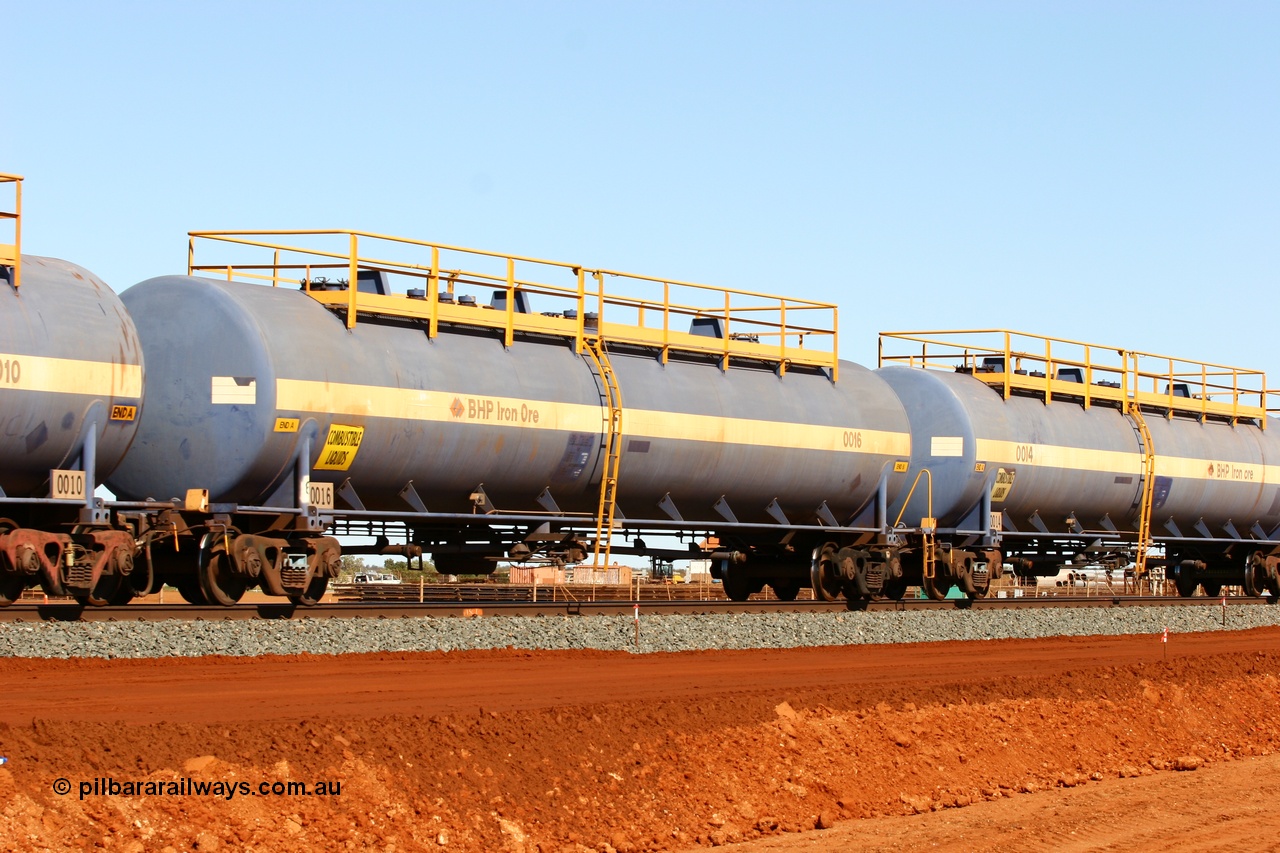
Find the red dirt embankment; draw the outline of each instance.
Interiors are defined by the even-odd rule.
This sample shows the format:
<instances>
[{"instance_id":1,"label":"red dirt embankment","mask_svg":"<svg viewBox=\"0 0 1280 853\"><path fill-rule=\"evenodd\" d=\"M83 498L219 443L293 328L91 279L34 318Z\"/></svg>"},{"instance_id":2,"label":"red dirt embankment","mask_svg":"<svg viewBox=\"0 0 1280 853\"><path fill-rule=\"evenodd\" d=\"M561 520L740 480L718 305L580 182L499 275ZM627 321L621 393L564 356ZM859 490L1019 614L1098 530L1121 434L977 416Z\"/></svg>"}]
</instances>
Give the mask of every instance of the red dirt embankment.
<instances>
[{"instance_id":1,"label":"red dirt embankment","mask_svg":"<svg viewBox=\"0 0 1280 853\"><path fill-rule=\"evenodd\" d=\"M1166 662L1158 638L1085 638L644 656L594 652L493 652L285 658L133 661L4 661L0 730L0 848L18 850L103 847L115 850L343 849L488 851L675 850L792 832L878 816L930 813L990 800L1037 801L1021 794L1139 776L1280 752L1280 728L1271 723L1280 707L1280 629L1172 637ZM271 794L289 782L341 784L337 795Z\"/></svg>"}]
</instances>

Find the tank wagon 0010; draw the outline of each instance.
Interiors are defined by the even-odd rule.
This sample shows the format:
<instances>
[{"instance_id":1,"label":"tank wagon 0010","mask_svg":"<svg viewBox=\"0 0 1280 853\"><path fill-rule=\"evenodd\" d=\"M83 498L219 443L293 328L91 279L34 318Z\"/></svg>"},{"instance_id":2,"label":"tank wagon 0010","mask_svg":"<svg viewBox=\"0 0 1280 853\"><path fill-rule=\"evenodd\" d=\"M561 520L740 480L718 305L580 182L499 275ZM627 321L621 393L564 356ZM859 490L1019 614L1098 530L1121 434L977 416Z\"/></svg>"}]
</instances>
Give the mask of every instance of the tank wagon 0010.
<instances>
[{"instance_id":1,"label":"tank wagon 0010","mask_svg":"<svg viewBox=\"0 0 1280 853\"><path fill-rule=\"evenodd\" d=\"M1166 567L1184 596L1230 584L1277 598L1280 455L1268 417L1264 374L1112 350L1005 332L884 334L877 371L838 359L836 306L359 232L191 232L187 274L146 280L118 298L79 267L21 256L19 236L0 260L9 284L0 295L0 325L23 380L0 384L5 464L0 467L0 603L32 585L101 605L174 584L189 601L233 604L252 586L305 605L318 602L345 552L430 556L441 573L492 573L499 561L607 564L613 554L709 558L730 599L743 600L767 584L785 600L808 584L821 599L899 597L913 584L938 599L954 588L978 598L1006 568L1025 576L1054 574L1063 562ZM60 492L59 476L79 474L84 493ZM91 494L103 479L118 497L105 502Z\"/></svg>"},{"instance_id":2,"label":"tank wagon 0010","mask_svg":"<svg viewBox=\"0 0 1280 853\"><path fill-rule=\"evenodd\" d=\"M130 578L148 584L135 573L135 541L94 493L98 480L119 465L135 435L143 391L142 349L133 323L114 291L86 269L58 259L21 255L21 176L0 174L0 188L13 191L0 217L11 229L12 241L0 243L0 604L12 603L29 585L40 585L53 594L78 596L95 604L106 604Z\"/></svg>"}]
</instances>

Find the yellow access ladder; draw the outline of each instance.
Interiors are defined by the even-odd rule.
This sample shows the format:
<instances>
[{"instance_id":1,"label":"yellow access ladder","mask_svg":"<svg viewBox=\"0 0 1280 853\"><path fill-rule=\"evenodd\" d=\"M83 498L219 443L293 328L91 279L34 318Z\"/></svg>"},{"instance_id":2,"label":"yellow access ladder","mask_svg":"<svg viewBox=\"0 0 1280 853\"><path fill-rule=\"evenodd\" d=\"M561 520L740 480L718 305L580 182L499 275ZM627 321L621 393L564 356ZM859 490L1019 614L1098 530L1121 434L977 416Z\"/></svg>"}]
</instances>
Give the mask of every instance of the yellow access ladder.
<instances>
[{"instance_id":1,"label":"yellow access ladder","mask_svg":"<svg viewBox=\"0 0 1280 853\"><path fill-rule=\"evenodd\" d=\"M1134 581L1140 581L1145 575L1147 570L1146 565L1151 542L1151 523L1155 485L1155 456L1151 434L1137 402L1130 402L1129 413L1141 438L1143 447L1142 478L1142 490L1140 500L1139 533L1135 559Z\"/></svg>"},{"instance_id":2,"label":"yellow access ladder","mask_svg":"<svg viewBox=\"0 0 1280 853\"><path fill-rule=\"evenodd\" d=\"M937 571L936 536L937 520L932 511L932 471L927 468L920 468L903 502L902 508L892 526L897 529L922 476L926 478L927 486L927 514L921 518L920 525L922 556L922 577L926 590L933 590Z\"/></svg>"},{"instance_id":3,"label":"yellow access ladder","mask_svg":"<svg viewBox=\"0 0 1280 853\"><path fill-rule=\"evenodd\" d=\"M599 500L596 518L597 524L593 556L594 566L601 567L608 566L611 558L611 541L616 509L616 499L621 452L622 410L621 394L609 360L603 338L598 335L584 337L585 350L594 362L605 388L605 395L608 407L608 427L605 434L605 464L601 479ZM603 563L601 557L602 542L604 553Z\"/></svg>"},{"instance_id":4,"label":"yellow access ladder","mask_svg":"<svg viewBox=\"0 0 1280 853\"><path fill-rule=\"evenodd\" d=\"M923 557L923 568L922 575L925 580L931 584L936 577L936 557L935 542L936 518L923 518L921 522Z\"/></svg>"}]
</instances>

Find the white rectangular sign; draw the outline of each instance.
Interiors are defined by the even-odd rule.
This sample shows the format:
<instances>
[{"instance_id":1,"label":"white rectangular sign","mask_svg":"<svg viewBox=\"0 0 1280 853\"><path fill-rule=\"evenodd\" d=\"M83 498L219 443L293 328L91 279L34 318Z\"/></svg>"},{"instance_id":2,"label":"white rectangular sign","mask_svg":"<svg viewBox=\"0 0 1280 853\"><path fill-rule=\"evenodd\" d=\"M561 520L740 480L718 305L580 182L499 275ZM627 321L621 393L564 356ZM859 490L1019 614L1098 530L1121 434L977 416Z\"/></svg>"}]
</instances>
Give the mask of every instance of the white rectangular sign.
<instances>
[{"instance_id":1,"label":"white rectangular sign","mask_svg":"<svg viewBox=\"0 0 1280 853\"><path fill-rule=\"evenodd\" d=\"M52 469L50 475L51 498L62 500L84 500L86 483L84 471Z\"/></svg>"}]
</instances>

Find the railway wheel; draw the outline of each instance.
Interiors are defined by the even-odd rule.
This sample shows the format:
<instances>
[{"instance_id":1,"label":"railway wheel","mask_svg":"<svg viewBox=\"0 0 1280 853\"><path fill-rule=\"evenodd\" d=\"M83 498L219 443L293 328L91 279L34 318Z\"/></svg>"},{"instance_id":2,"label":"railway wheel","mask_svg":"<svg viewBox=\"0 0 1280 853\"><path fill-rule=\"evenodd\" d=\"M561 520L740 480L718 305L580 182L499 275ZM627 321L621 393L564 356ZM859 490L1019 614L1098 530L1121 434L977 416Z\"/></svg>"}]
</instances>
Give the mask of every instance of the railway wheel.
<instances>
[{"instance_id":1,"label":"railway wheel","mask_svg":"<svg viewBox=\"0 0 1280 853\"><path fill-rule=\"evenodd\" d=\"M132 552L123 548L118 548L111 559L117 577L116 588L109 598L109 603L113 606L127 605L136 597L149 594L152 581L152 573L150 561L146 559L136 559Z\"/></svg>"},{"instance_id":2,"label":"railway wheel","mask_svg":"<svg viewBox=\"0 0 1280 853\"><path fill-rule=\"evenodd\" d=\"M113 606L123 606L129 604L137 594L135 589L130 585L127 578L118 585L116 591L109 597L109 603Z\"/></svg>"},{"instance_id":3,"label":"railway wheel","mask_svg":"<svg viewBox=\"0 0 1280 853\"><path fill-rule=\"evenodd\" d=\"M1218 597L1221 593L1223 585L1223 581L1203 581L1202 586L1206 595L1210 597Z\"/></svg>"},{"instance_id":4,"label":"railway wheel","mask_svg":"<svg viewBox=\"0 0 1280 853\"><path fill-rule=\"evenodd\" d=\"M776 598L781 601L796 601L801 587L800 581L796 580L770 582L770 584Z\"/></svg>"},{"instance_id":5,"label":"railway wheel","mask_svg":"<svg viewBox=\"0 0 1280 853\"><path fill-rule=\"evenodd\" d=\"M6 606L18 600L26 586L26 578L21 572L0 568L0 606ZM17 528L17 523L7 518L0 518L0 537Z\"/></svg>"},{"instance_id":6,"label":"railway wheel","mask_svg":"<svg viewBox=\"0 0 1280 853\"><path fill-rule=\"evenodd\" d=\"M927 597L933 600L945 600L953 585L953 581L949 577L945 578L941 576L936 575L932 578L926 577L922 579L922 587Z\"/></svg>"},{"instance_id":7,"label":"railway wheel","mask_svg":"<svg viewBox=\"0 0 1280 853\"><path fill-rule=\"evenodd\" d=\"M1265 558L1258 552L1254 552L1250 557L1243 576L1243 588L1245 595L1252 597L1260 597L1264 589L1266 589L1268 580L1266 572Z\"/></svg>"},{"instance_id":8,"label":"railway wheel","mask_svg":"<svg viewBox=\"0 0 1280 853\"><path fill-rule=\"evenodd\" d=\"M883 596L892 600L901 600L904 596L908 587L908 582L903 576L896 578L886 578L883 589Z\"/></svg>"},{"instance_id":9,"label":"railway wheel","mask_svg":"<svg viewBox=\"0 0 1280 853\"><path fill-rule=\"evenodd\" d=\"M230 557L225 552L226 537L222 535L208 534L202 544L197 572L197 579L205 600L210 604L229 606L236 604L248 588L248 582L234 572Z\"/></svg>"},{"instance_id":10,"label":"railway wheel","mask_svg":"<svg viewBox=\"0 0 1280 853\"><path fill-rule=\"evenodd\" d=\"M736 566L726 566L722 583L725 594L731 601L743 602L747 601L751 594L758 590L752 579L746 576L742 569Z\"/></svg>"},{"instance_id":11,"label":"railway wheel","mask_svg":"<svg viewBox=\"0 0 1280 853\"><path fill-rule=\"evenodd\" d=\"M311 579L302 593L289 595L289 599L293 604L307 607L314 606L320 602L327 590L328 578L323 576L316 576Z\"/></svg>"},{"instance_id":12,"label":"railway wheel","mask_svg":"<svg viewBox=\"0 0 1280 853\"><path fill-rule=\"evenodd\" d=\"M26 576L13 572L0 572L0 606L6 606L17 601L26 587Z\"/></svg>"},{"instance_id":13,"label":"railway wheel","mask_svg":"<svg viewBox=\"0 0 1280 853\"><path fill-rule=\"evenodd\" d=\"M0 568L0 606L6 606L18 600L26 587L29 576L16 566L8 568ZM7 518L0 518L0 537L18 528L17 523ZM8 561L0 560L0 564ZM19 557L20 563L23 558Z\"/></svg>"},{"instance_id":14,"label":"railway wheel","mask_svg":"<svg viewBox=\"0 0 1280 853\"><path fill-rule=\"evenodd\" d=\"M204 594L196 577L192 576L185 576L180 579L174 581L174 585L183 599L187 602L194 605L206 605L209 603Z\"/></svg>"},{"instance_id":15,"label":"railway wheel","mask_svg":"<svg viewBox=\"0 0 1280 853\"><path fill-rule=\"evenodd\" d=\"M129 574L122 580L118 591L111 601L112 605L122 605L127 604L134 598L148 595L158 590L155 569L148 550L141 553L131 560L131 568Z\"/></svg>"},{"instance_id":16,"label":"railway wheel","mask_svg":"<svg viewBox=\"0 0 1280 853\"><path fill-rule=\"evenodd\" d=\"M100 607L111 605L119 592L119 577L104 575L94 587L87 593L73 596L76 601L83 606Z\"/></svg>"},{"instance_id":17,"label":"railway wheel","mask_svg":"<svg viewBox=\"0 0 1280 853\"><path fill-rule=\"evenodd\" d=\"M1193 597L1200 582L1194 568L1190 565L1190 561L1174 562L1173 572L1175 587L1180 597Z\"/></svg>"},{"instance_id":18,"label":"railway wheel","mask_svg":"<svg viewBox=\"0 0 1280 853\"><path fill-rule=\"evenodd\" d=\"M123 575L117 572L108 573L104 571L99 576L97 580L87 593L74 595L75 600L83 606L101 607L116 603L122 593L122 587L127 587L127 582ZM123 602L128 603L132 595Z\"/></svg>"},{"instance_id":19,"label":"railway wheel","mask_svg":"<svg viewBox=\"0 0 1280 853\"><path fill-rule=\"evenodd\" d=\"M811 565L811 583L817 600L832 602L838 600L842 590L842 580L838 573L836 562L836 553L832 545L819 549L814 549L813 559Z\"/></svg>"},{"instance_id":20,"label":"railway wheel","mask_svg":"<svg viewBox=\"0 0 1280 853\"><path fill-rule=\"evenodd\" d=\"M869 600L879 596L882 592L884 584L886 567L882 561L872 559L870 554L862 549L844 548L837 555L839 568L843 583L845 596L850 599Z\"/></svg>"}]
</instances>

